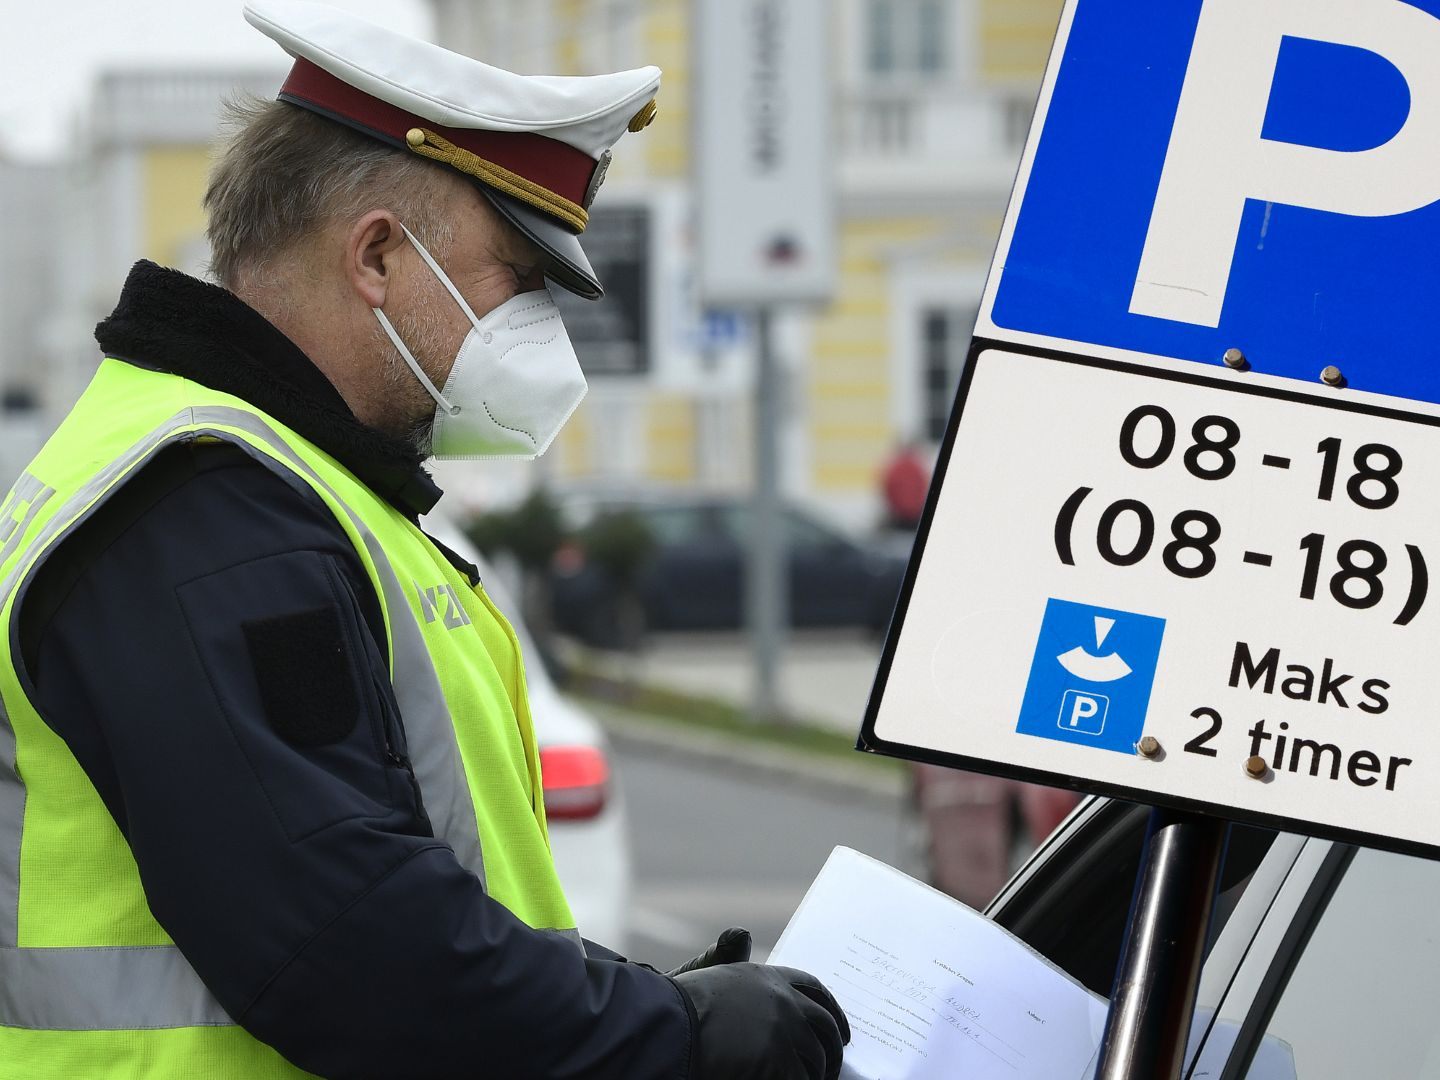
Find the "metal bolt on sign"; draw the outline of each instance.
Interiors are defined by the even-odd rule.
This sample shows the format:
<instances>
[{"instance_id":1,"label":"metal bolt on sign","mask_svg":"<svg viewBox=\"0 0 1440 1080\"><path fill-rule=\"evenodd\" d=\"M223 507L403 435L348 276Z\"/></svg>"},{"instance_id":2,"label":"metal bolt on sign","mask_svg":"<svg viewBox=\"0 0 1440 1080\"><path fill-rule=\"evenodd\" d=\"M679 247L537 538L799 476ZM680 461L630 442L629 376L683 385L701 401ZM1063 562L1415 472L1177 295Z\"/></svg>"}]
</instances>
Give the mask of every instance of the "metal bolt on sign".
<instances>
[{"instance_id":1,"label":"metal bolt on sign","mask_svg":"<svg viewBox=\"0 0 1440 1080\"><path fill-rule=\"evenodd\" d=\"M1162 751L1162 747L1158 739L1148 735L1143 737L1136 745L1137 752L1142 756L1147 758L1154 759L1158 757Z\"/></svg>"},{"instance_id":2,"label":"metal bolt on sign","mask_svg":"<svg viewBox=\"0 0 1440 1080\"><path fill-rule=\"evenodd\" d=\"M1239 348L1229 348L1223 354L1222 361L1225 365L1235 370L1243 371L1248 369L1250 365L1247 358Z\"/></svg>"},{"instance_id":3,"label":"metal bolt on sign","mask_svg":"<svg viewBox=\"0 0 1440 1080\"><path fill-rule=\"evenodd\" d=\"M1244 766L1246 774L1254 779L1261 779L1265 777L1269 770L1268 764L1262 756L1254 755L1247 759Z\"/></svg>"},{"instance_id":4,"label":"metal bolt on sign","mask_svg":"<svg viewBox=\"0 0 1440 1080\"><path fill-rule=\"evenodd\" d=\"M1345 381L1344 377L1340 369L1334 365L1328 365L1320 372L1320 380L1328 385L1338 387L1344 385Z\"/></svg>"}]
</instances>

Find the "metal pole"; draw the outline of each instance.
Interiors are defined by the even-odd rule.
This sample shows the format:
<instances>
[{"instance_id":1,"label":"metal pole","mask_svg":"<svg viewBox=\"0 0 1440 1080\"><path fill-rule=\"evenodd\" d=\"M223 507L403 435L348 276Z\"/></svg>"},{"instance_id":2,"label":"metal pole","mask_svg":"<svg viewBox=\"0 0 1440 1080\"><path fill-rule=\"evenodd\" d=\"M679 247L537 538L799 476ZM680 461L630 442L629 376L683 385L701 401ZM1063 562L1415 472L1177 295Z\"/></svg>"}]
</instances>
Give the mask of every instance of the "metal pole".
<instances>
[{"instance_id":1,"label":"metal pole","mask_svg":"<svg viewBox=\"0 0 1440 1080\"><path fill-rule=\"evenodd\" d=\"M753 716L759 722L784 715L778 680L788 609L788 579L780 491L780 455L779 440L781 381L772 341L772 310L764 305L757 310L757 366L754 404L755 446L754 481L748 573L748 627L753 653Z\"/></svg>"},{"instance_id":2,"label":"metal pole","mask_svg":"<svg viewBox=\"0 0 1440 1080\"><path fill-rule=\"evenodd\" d=\"M1096 1080L1178 1080L1184 1062L1207 934L1216 894L1228 827L1224 821L1158 808L1152 811L1128 929L1100 1051Z\"/></svg>"}]
</instances>

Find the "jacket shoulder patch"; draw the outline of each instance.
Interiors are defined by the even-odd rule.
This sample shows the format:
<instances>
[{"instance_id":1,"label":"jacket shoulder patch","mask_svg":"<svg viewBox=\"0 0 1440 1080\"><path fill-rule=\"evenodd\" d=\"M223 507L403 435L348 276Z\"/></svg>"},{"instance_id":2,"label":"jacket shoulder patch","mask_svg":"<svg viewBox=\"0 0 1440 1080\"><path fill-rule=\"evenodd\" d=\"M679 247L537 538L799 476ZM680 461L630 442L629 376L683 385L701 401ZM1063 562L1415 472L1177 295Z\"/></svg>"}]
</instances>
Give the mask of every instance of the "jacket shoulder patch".
<instances>
[{"instance_id":1,"label":"jacket shoulder patch","mask_svg":"<svg viewBox=\"0 0 1440 1080\"><path fill-rule=\"evenodd\" d=\"M359 709L352 661L345 644L338 614L333 608L322 608L244 622L243 632L269 725L287 742L300 747L319 747L333 744L347 738L355 728Z\"/></svg>"}]
</instances>

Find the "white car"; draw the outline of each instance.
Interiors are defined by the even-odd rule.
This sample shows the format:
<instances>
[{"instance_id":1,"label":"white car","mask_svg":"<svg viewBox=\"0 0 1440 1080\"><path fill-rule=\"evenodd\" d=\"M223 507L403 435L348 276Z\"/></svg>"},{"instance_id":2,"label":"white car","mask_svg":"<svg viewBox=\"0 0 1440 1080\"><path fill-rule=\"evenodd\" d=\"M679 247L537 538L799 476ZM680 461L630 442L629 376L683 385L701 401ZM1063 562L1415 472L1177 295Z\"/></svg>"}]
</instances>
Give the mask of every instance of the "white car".
<instances>
[{"instance_id":1,"label":"white car","mask_svg":"<svg viewBox=\"0 0 1440 1080\"><path fill-rule=\"evenodd\" d=\"M620 786L613 775L613 757L602 728L582 708L563 696L551 678L513 600L498 576L457 526L435 513L424 521L425 531L478 566L486 592L510 621L521 641L530 704L539 742L546 809L553 854L565 892L582 935L617 952L625 952L632 877L629 838Z\"/></svg>"}]
</instances>

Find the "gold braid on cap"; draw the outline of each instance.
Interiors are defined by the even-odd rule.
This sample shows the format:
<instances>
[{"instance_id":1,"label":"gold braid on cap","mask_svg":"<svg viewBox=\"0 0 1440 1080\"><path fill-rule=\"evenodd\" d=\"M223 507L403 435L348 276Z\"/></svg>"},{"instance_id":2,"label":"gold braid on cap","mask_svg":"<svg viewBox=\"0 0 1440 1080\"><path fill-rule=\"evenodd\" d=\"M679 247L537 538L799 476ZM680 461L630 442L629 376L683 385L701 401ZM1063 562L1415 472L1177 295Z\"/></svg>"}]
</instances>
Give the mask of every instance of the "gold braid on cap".
<instances>
[{"instance_id":1,"label":"gold braid on cap","mask_svg":"<svg viewBox=\"0 0 1440 1080\"><path fill-rule=\"evenodd\" d=\"M412 128L407 132L406 143L410 150L420 155L445 164L535 208L559 220L577 232L583 232L588 223L588 213L585 208L516 173L457 146L428 129Z\"/></svg>"},{"instance_id":2,"label":"gold braid on cap","mask_svg":"<svg viewBox=\"0 0 1440 1080\"><path fill-rule=\"evenodd\" d=\"M631 133L637 133L647 127L654 119L657 112L657 106L656 99L652 98L629 120L628 129Z\"/></svg>"}]
</instances>

